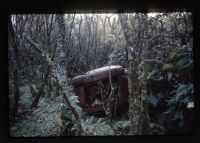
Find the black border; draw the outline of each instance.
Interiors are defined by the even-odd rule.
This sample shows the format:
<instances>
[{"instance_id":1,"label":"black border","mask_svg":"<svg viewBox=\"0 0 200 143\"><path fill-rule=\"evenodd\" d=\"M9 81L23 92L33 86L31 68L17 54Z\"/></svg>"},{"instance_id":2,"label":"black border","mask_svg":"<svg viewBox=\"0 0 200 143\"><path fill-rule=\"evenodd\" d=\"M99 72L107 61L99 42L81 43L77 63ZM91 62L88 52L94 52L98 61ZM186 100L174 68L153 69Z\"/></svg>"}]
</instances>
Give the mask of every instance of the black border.
<instances>
[{"instance_id":1,"label":"black border","mask_svg":"<svg viewBox=\"0 0 200 143\"><path fill-rule=\"evenodd\" d=\"M198 5L197 1L189 0L188 1L182 0L151 0L147 1L141 0L114 0L98 0L100 1L88 0L84 1L79 0L77 1L67 0L59 2L60 1L47 1L43 2L35 0L25 0L21 1L17 1L9 1L4 8L3 19L5 19L1 26L4 31L0 32L3 33L1 39L3 39L4 48L0 47L0 56L2 64L0 72L0 81L1 85L0 90L0 108L1 112L0 119L1 123L0 128L1 128L0 135L1 139L0 142L50 142L48 143L55 142L95 142L126 142L143 141L150 142L148 141L157 142L171 142L175 141L182 142L193 142L198 140L199 130L199 122L198 118L200 109L198 105L199 103L199 78L200 68L198 59L200 44L199 45L200 35L200 19L199 14ZM92 12L126 12L136 12L140 11L155 12L166 12L181 11L188 11L193 13L194 43L193 54L194 52L194 75L195 97L195 135L180 136L176 135L171 136L167 135L163 136L138 136L106 137L48 137L40 138L39 137L33 138L12 138L8 136L9 131L8 122L8 82L8 67L7 54L8 56L7 47L8 36L7 29L7 22L8 14L21 13L25 14L26 13L71 13L75 12L79 13Z\"/></svg>"}]
</instances>

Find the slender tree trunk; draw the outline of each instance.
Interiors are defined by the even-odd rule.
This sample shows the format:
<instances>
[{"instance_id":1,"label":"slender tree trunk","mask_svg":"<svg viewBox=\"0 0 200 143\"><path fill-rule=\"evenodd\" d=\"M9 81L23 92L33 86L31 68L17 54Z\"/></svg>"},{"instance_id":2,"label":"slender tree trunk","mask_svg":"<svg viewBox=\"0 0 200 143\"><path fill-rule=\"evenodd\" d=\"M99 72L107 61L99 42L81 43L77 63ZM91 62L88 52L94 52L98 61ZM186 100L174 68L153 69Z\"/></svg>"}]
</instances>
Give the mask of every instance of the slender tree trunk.
<instances>
[{"instance_id":1,"label":"slender tree trunk","mask_svg":"<svg viewBox=\"0 0 200 143\"><path fill-rule=\"evenodd\" d=\"M37 106L38 103L44 89L46 82L47 84L48 76L50 71L50 67L48 64L47 72L46 70L45 76L43 80L42 85L40 87L38 92L33 101L31 105L32 108Z\"/></svg>"},{"instance_id":2,"label":"slender tree trunk","mask_svg":"<svg viewBox=\"0 0 200 143\"><path fill-rule=\"evenodd\" d=\"M129 106L129 116L131 123L131 131L133 135L135 135L139 134L139 129L140 111L140 106L139 95L138 78L137 67L139 63L138 61L138 57L136 55L136 49L133 48L133 44L134 45L132 40L131 29L128 23L128 16L125 14L119 14L118 16L122 27L127 45L128 50L132 52L128 54L131 56L130 57L129 66L130 69L129 70L128 76L129 82L129 92L130 90L129 98L130 99Z\"/></svg>"},{"instance_id":3,"label":"slender tree trunk","mask_svg":"<svg viewBox=\"0 0 200 143\"><path fill-rule=\"evenodd\" d=\"M143 75L141 81L140 79L141 93L141 108L140 106L141 114L141 128L140 133L143 135L147 135L151 134L150 122L149 120L148 107L148 103L147 86L147 75L149 68L148 62L147 64L145 61L145 59L148 59L149 57L150 52L148 46L149 48L147 38L143 38L142 40L143 42L141 54L142 63L140 64L143 64L139 66L139 72ZM143 18L143 22L142 20L143 26L143 30L144 28L142 35L143 33L142 37L149 36L144 32L147 31L147 14L144 14L142 18Z\"/></svg>"},{"instance_id":4,"label":"slender tree trunk","mask_svg":"<svg viewBox=\"0 0 200 143\"><path fill-rule=\"evenodd\" d=\"M64 15L61 15L57 14L56 17L58 25L59 33L58 37L56 53L55 52L55 57L56 61L57 61L55 65L56 67L56 72L58 80L59 85L62 87L63 87L64 90L60 90L62 91L59 93L63 94L63 97L69 107L74 115L75 118L77 122L78 130L78 135L83 135L83 130L81 125L79 116L77 112L72 106L68 98L64 92L65 91L66 91L65 87L67 86L67 72L65 66L65 52L64 48L65 30Z\"/></svg>"},{"instance_id":5,"label":"slender tree trunk","mask_svg":"<svg viewBox=\"0 0 200 143\"><path fill-rule=\"evenodd\" d=\"M16 115L18 110L19 94L19 88L18 73L18 69L19 61L18 57L19 57L18 49L16 41L16 39L13 27L11 20L11 15L9 15L8 20L8 27L9 41L8 41L11 45L11 46L13 53L13 58L12 63L13 61L13 67L14 83L14 101L13 105L11 109L11 117L13 117L13 119Z\"/></svg>"},{"instance_id":6,"label":"slender tree trunk","mask_svg":"<svg viewBox=\"0 0 200 143\"><path fill-rule=\"evenodd\" d=\"M140 80L141 90L141 104L140 111L141 109L140 125L141 123L140 130L140 134L144 135L148 135L151 134L151 130L149 121L148 108L148 102L147 87L147 76L148 66L145 62L143 65L143 71L140 71L143 73L143 77L141 78L144 78Z\"/></svg>"},{"instance_id":7,"label":"slender tree trunk","mask_svg":"<svg viewBox=\"0 0 200 143\"><path fill-rule=\"evenodd\" d=\"M65 53L63 49L64 47L65 28L64 19L64 15L59 15L59 13L56 17L58 25L58 29L59 29L58 33L59 33L57 41L57 45L53 62L52 60L49 55L49 54L44 51L43 50L38 44L33 42L28 36L24 37L28 42L32 45L45 57L48 64L51 68L52 75L55 79L60 87L60 92L63 96L63 97L71 111L74 116L77 123L78 130L77 133L79 135L84 135L83 129L81 125L80 118L77 112L71 104L71 103L68 96L65 94L68 92L67 83L67 74L65 66Z\"/></svg>"}]
</instances>

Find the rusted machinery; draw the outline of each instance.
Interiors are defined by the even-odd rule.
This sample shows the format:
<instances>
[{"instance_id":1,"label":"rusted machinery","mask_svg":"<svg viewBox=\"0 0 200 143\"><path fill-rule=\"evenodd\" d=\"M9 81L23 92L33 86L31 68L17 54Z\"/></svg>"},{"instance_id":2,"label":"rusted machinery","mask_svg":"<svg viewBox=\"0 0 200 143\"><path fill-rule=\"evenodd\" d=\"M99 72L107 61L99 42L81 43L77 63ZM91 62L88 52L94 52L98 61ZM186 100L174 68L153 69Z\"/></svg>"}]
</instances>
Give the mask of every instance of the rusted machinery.
<instances>
[{"instance_id":1,"label":"rusted machinery","mask_svg":"<svg viewBox=\"0 0 200 143\"><path fill-rule=\"evenodd\" d=\"M105 112L104 103L109 100L110 102L112 112L116 115L120 115L120 114L125 112L128 108L128 99L129 95L128 90L128 81L126 77L124 68L120 66L108 66L104 67L89 71L84 74L73 78L71 82L72 86L74 87L75 93L79 97L80 101L80 105L86 113L90 115L105 116ZM112 96L111 94L111 86L112 88ZM109 98L111 95L112 97L113 98Z\"/></svg>"}]
</instances>

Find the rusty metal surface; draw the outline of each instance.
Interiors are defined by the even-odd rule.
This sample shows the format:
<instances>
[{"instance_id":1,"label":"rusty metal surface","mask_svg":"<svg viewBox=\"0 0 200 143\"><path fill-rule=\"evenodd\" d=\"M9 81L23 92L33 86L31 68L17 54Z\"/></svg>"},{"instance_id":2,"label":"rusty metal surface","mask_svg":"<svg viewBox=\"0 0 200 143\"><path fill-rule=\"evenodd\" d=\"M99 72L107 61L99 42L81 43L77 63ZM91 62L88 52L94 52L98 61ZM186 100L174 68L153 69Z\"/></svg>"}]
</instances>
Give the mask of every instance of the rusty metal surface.
<instances>
[{"instance_id":1,"label":"rusty metal surface","mask_svg":"<svg viewBox=\"0 0 200 143\"><path fill-rule=\"evenodd\" d=\"M92 108L84 108L83 111L84 111L89 115L105 116L106 116L105 112L102 105L97 106ZM121 99L117 104L116 112L119 114L117 115L119 115L124 112L127 111L129 105L128 102L128 97ZM114 114L114 106L112 106L112 111Z\"/></svg>"},{"instance_id":2,"label":"rusty metal surface","mask_svg":"<svg viewBox=\"0 0 200 143\"><path fill-rule=\"evenodd\" d=\"M125 112L128 108L128 100L129 96L128 87L128 81L125 75L124 69L120 66L112 66L110 67L105 67L93 70L86 73L84 75L78 76L74 78L73 79L71 83L73 85L75 92L75 93L78 97L79 95L80 105L86 113L90 115L105 116L105 112L103 107L102 104L102 99L97 100L99 95L99 90L98 90L102 85L102 94L107 96L108 98L111 88L110 90L109 77L109 72L110 72L112 79L112 83L116 88L117 93L114 93L115 94L119 96L114 98L119 98L117 102L117 109L117 113L121 113ZM100 102L96 104L95 101L100 101ZM112 106L112 112L114 109L113 108ZM94 102L95 104L91 104Z\"/></svg>"},{"instance_id":3,"label":"rusty metal surface","mask_svg":"<svg viewBox=\"0 0 200 143\"><path fill-rule=\"evenodd\" d=\"M120 66L108 66L106 67L100 68L93 70L87 72L83 75L78 76L72 79L71 84L74 86L79 86L85 84L83 85L93 82L98 81L98 80L107 78L109 75L109 71L112 77L113 75L113 77L118 75L122 75L125 74L125 69Z\"/></svg>"}]
</instances>

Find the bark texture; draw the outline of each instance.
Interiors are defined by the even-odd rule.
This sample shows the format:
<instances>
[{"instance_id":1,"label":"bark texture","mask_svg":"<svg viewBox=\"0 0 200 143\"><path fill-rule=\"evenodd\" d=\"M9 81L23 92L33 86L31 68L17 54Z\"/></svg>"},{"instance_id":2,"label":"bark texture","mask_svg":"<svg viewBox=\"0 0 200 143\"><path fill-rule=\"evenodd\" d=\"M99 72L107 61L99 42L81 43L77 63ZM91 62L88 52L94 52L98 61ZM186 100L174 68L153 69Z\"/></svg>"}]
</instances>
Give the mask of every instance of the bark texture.
<instances>
[{"instance_id":1,"label":"bark texture","mask_svg":"<svg viewBox=\"0 0 200 143\"><path fill-rule=\"evenodd\" d=\"M19 57L18 47L16 41L16 39L13 27L11 20L11 15L9 15L8 18L8 31L9 35L8 40L8 45L10 45L9 49L10 48L13 50L11 50L13 54L12 55L13 68L14 84L14 100L13 104L11 108L11 117L13 117L13 119L16 115L18 110L19 94L19 88L18 73L18 69L19 61L18 57Z\"/></svg>"},{"instance_id":2,"label":"bark texture","mask_svg":"<svg viewBox=\"0 0 200 143\"><path fill-rule=\"evenodd\" d=\"M133 48L133 41L131 33L131 28L129 25L128 20L128 16L125 14L119 14L119 18L123 31L127 45L128 50L130 51L129 54L129 66L130 68L128 73L129 85L129 101L130 99L129 106L129 116L131 123L131 131L133 135L135 135L139 134L139 128L140 112L139 107L140 109L139 92L138 94L139 89L138 80L137 66L139 63L138 58L136 55L136 49Z\"/></svg>"}]
</instances>

